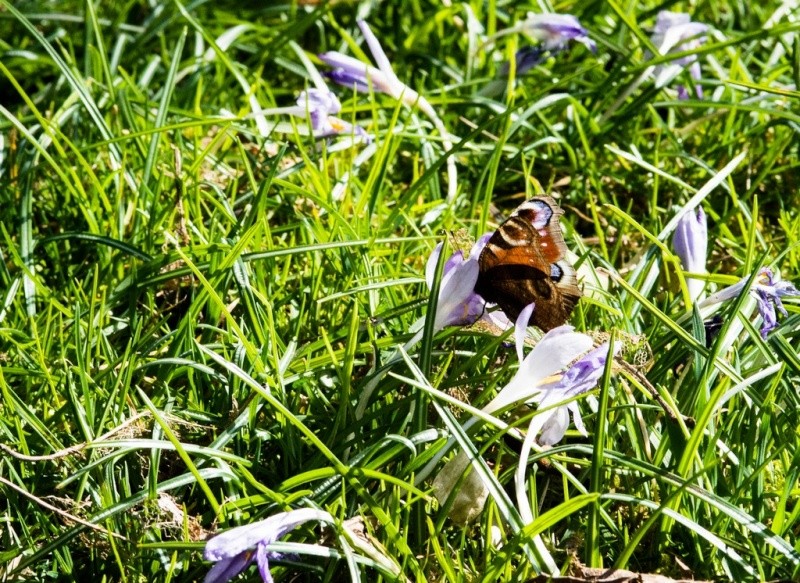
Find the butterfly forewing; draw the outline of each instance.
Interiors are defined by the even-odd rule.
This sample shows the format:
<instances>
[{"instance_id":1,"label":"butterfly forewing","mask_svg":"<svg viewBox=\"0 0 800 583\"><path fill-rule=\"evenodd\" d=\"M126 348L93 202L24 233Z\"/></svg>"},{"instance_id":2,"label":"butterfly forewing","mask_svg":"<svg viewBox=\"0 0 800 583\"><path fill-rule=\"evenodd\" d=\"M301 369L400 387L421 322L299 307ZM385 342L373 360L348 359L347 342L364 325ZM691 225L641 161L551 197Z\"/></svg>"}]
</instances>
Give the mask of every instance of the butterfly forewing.
<instances>
[{"instance_id":1,"label":"butterfly forewing","mask_svg":"<svg viewBox=\"0 0 800 583\"><path fill-rule=\"evenodd\" d=\"M559 217L563 212L551 197L534 197L521 205L497 230L488 241L479 258L479 276L475 289L487 302L497 304L512 321L516 319L523 308L532 303L536 303L531 322L546 331L561 325L566 321L580 296L574 269L564 258L567 250L559 223Z\"/></svg>"}]
</instances>

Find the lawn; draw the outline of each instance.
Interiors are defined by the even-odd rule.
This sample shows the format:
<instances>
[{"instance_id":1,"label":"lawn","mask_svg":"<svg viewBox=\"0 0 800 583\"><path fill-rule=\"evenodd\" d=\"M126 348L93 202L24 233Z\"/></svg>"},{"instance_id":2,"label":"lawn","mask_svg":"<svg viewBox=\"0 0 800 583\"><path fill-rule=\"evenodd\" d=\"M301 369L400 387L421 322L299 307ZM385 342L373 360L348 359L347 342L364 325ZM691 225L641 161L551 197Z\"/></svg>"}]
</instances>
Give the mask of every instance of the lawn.
<instances>
[{"instance_id":1,"label":"lawn","mask_svg":"<svg viewBox=\"0 0 800 583\"><path fill-rule=\"evenodd\" d=\"M147 581L239 580L312 581L588 581L591 567L698 581L800 580L800 300L794 284L800 284L800 11L790 2L525 2L513 0L274 0L270 2L0 0L0 581Z\"/></svg>"}]
</instances>

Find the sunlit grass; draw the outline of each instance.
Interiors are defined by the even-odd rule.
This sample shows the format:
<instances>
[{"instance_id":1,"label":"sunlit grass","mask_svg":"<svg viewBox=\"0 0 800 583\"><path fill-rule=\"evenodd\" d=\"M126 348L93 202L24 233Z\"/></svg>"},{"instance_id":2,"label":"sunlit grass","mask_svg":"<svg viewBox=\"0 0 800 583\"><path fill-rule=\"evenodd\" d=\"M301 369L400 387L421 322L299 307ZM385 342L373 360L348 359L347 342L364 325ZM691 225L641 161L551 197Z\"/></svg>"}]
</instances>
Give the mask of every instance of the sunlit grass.
<instances>
[{"instance_id":1,"label":"sunlit grass","mask_svg":"<svg viewBox=\"0 0 800 583\"><path fill-rule=\"evenodd\" d=\"M206 575L202 543L212 533L294 508L319 507L339 524L323 531L311 522L283 538L284 561L272 561L275 580L318 579L512 581L581 564L701 579L792 580L800 576L799 304L785 297L789 315L763 340L754 300L747 295L714 307L721 326L713 339L704 323L713 315L686 307L685 277L669 243L678 211L701 203L709 219L708 292L723 288L767 265L788 280L800 281L796 28L781 2L701 4L691 17L712 27L698 53L703 76L695 83L685 71L663 90L641 75L671 57L653 57L649 34L661 4L572 3L554 7L577 16L599 46L597 54L574 44L488 96L483 92L526 38L512 34L484 47L485 37L523 18L532 5L515 2L403 2L124 4L0 2L0 438L1 578L76 580L196 580ZM554 192L565 212L562 224L584 284L584 297L570 319L577 329L624 344L623 355L592 394L578 399L590 437L571 430L555 448L533 450L527 466L527 495L537 516L529 524L521 518L513 485L522 437L536 411L522 409L466 430L461 426L510 381L518 364L511 342L480 327L446 329L411 344L413 323L431 313L424 263L439 240L449 249L496 227L526 196ZM370 144L345 135L315 140L300 116L258 116L259 110L294 105L300 92L319 83L326 68L315 55L335 49L369 62L354 20L367 19L403 82L429 100L451 137L452 151L427 116L385 94L334 88L342 104L341 119L365 128ZM456 524L434 497L425 468L448 441L474 456L472 467L489 487L489 502L472 524ZM458 169L457 195L448 202L448 157ZM366 544L358 547L348 519L362 518ZM688 86L692 99L677 99L678 83Z\"/></svg>"}]
</instances>

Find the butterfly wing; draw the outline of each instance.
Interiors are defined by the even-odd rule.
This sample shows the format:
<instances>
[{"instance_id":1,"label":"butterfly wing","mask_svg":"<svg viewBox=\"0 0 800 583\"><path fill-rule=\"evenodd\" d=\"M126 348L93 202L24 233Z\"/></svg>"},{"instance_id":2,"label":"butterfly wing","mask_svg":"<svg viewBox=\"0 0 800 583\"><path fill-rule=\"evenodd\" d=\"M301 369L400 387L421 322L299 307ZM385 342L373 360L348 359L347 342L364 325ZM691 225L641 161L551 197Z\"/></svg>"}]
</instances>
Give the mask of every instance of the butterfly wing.
<instances>
[{"instance_id":1,"label":"butterfly wing","mask_svg":"<svg viewBox=\"0 0 800 583\"><path fill-rule=\"evenodd\" d=\"M559 217L563 212L551 197L534 197L519 206L489 239L479 258L479 275L475 290L488 302L497 304L512 321L516 319L523 308L533 302L537 304L530 322L546 331L564 324L581 295L574 268L564 259L567 249L559 223Z\"/></svg>"}]
</instances>

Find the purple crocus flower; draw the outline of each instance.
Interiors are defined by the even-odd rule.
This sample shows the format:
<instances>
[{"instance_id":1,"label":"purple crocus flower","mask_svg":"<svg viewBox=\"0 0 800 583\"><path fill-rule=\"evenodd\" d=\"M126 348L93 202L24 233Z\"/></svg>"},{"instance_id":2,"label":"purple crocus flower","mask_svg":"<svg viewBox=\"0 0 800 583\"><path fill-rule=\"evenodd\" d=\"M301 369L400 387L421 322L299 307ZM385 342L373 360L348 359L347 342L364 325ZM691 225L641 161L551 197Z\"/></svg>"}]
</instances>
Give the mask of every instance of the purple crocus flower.
<instances>
[{"instance_id":1,"label":"purple crocus flower","mask_svg":"<svg viewBox=\"0 0 800 583\"><path fill-rule=\"evenodd\" d=\"M534 46L528 45L518 49L515 56L516 66L516 75L520 76L539 64L549 54L555 54L565 49L570 41L576 41L588 47L592 52L596 52L596 44L588 37L587 32L581 25L577 18L568 14L556 14L550 13L538 14L529 12L527 18L513 26L499 31L488 39L487 43L491 43L498 37L516 33L523 33L537 40L538 44ZM502 81L509 76L509 63L504 63L499 72L499 79L492 82L481 91L481 95L490 96L500 93L504 90L506 84Z\"/></svg>"},{"instance_id":2,"label":"purple crocus flower","mask_svg":"<svg viewBox=\"0 0 800 583\"><path fill-rule=\"evenodd\" d=\"M388 95L410 107L415 106L429 118L441 136L444 149L448 151L452 149L452 141L443 123L433 107L425 98L401 81L394 72L390 61L377 39L366 22L358 19L357 24L361 31L378 68L336 51L331 51L318 55L321 60L334 69L327 75L336 83L365 93L371 89ZM454 158L450 155L447 159L448 185L448 200L452 200L456 195L457 175Z\"/></svg>"},{"instance_id":3,"label":"purple crocus flower","mask_svg":"<svg viewBox=\"0 0 800 583\"><path fill-rule=\"evenodd\" d=\"M333 115L341 112L341 105L335 94L326 89L311 88L306 91L302 92L298 98L296 107L287 108L287 113L295 116L305 118L308 114L315 137L322 137L339 134L347 135L351 134L359 137L365 141L369 141L369 134L360 126L351 124Z\"/></svg>"},{"instance_id":4,"label":"purple crocus flower","mask_svg":"<svg viewBox=\"0 0 800 583\"><path fill-rule=\"evenodd\" d=\"M525 332L529 319L535 307L532 303L522 311L516 321L515 337L521 362L515 376L482 410L486 413L493 414L512 405L534 400L552 384L557 374L577 359L582 358L563 374L575 376L575 383L581 383L581 387L591 382L591 367L580 362L591 357L593 341L588 335L576 332L571 326L564 325L548 331L526 356L522 357ZM476 473L472 471L462 483L452 506L450 517L461 523L469 522L481 511L488 496L488 490ZM462 451L445 465L433 481L434 494L442 503L447 499L469 464L469 457ZM553 414L552 410L536 416L532 422L543 421ZM466 432L478 419L474 417L461 426ZM586 372L582 376L572 372L576 367ZM573 395L560 396L558 402ZM534 431L539 432L541 425L537 428L532 426ZM572 402L567 407L576 405Z\"/></svg>"},{"instance_id":5,"label":"purple crocus flower","mask_svg":"<svg viewBox=\"0 0 800 583\"><path fill-rule=\"evenodd\" d=\"M483 248L490 237L490 233L481 237L473 246L467 259L460 251L454 252L444 265L440 284L434 329L438 331L448 326L463 326L472 324L482 316L486 305L483 299L473 291L477 281L479 269L478 258ZM426 280L428 287L432 288L435 271L442 248L442 243L439 243L429 258L426 267Z\"/></svg>"},{"instance_id":6,"label":"purple crocus flower","mask_svg":"<svg viewBox=\"0 0 800 583\"><path fill-rule=\"evenodd\" d=\"M558 380L540 386L540 391L533 399L541 410L550 408L534 418L528 431L536 433L541 432L537 441L543 445L554 445L562 439L569 425L570 412L576 428L583 436L587 435L578 406L574 400L560 406L558 404L590 390L596 386L605 369L609 346L607 342L592 350L569 367Z\"/></svg>"},{"instance_id":7,"label":"purple crocus flower","mask_svg":"<svg viewBox=\"0 0 800 583\"><path fill-rule=\"evenodd\" d=\"M512 379L483 410L487 413L493 413L512 404L525 402L535 398L542 391L541 387L548 383L552 376L559 372L592 348L593 342L589 336L574 331L572 326L564 325L548 331L527 355L523 357L527 323L535 307L532 303L522 311L516 321L515 338L520 365L516 373Z\"/></svg>"},{"instance_id":8,"label":"purple crocus flower","mask_svg":"<svg viewBox=\"0 0 800 583\"><path fill-rule=\"evenodd\" d=\"M540 14L529 12L526 19L511 27L499 31L490 37L490 41L509 34L520 33L526 34L540 42L541 49L554 52L563 50L571 40L586 45L592 52L596 52L596 44L589 38L586 30L575 16L567 14L544 13Z\"/></svg>"},{"instance_id":9,"label":"purple crocus flower","mask_svg":"<svg viewBox=\"0 0 800 583\"><path fill-rule=\"evenodd\" d=\"M545 50L556 51L563 50L570 40L583 44L593 52L596 52L596 44L589 38L586 30L581 25L579 21L575 16L567 14L538 14L529 12L525 21L520 24L522 30L540 41Z\"/></svg>"},{"instance_id":10,"label":"purple crocus flower","mask_svg":"<svg viewBox=\"0 0 800 583\"><path fill-rule=\"evenodd\" d=\"M776 280L771 269L764 267L760 271L749 291L752 297L756 298L758 311L762 318L762 325L760 332L762 338L766 339L768 333L777 327L777 312L788 317L788 313L783 305L781 298L787 296L800 296L800 291L789 281ZM705 307L738 297L745 289L748 278L744 278L735 284L725 288L716 293L701 303L699 307Z\"/></svg>"},{"instance_id":11,"label":"purple crocus flower","mask_svg":"<svg viewBox=\"0 0 800 583\"><path fill-rule=\"evenodd\" d=\"M300 94L294 106L281 107L261 110L257 116L290 115L304 120L308 119L311 123L311 132L315 137L320 138L335 135L352 135L365 142L370 142L370 135L361 127L347 122L335 116L341 109L341 105L336 95L325 88L312 87Z\"/></svg>"},{"instance_id":12,"label":"purple crocus flower","mask_svg":"<svg viewBox=\"0 0 800 583\"><path fill-rule=\"evenodd\" d=\"M264 583L272 583L273 579L269 570L269 560L277 558L279 554L268 551L268 546L302 523L314 520L334 523L333 518L329 513L311 508L304 508L276 514L264 520L247 525L230 529L210 539L205 546L204 559L217 563L208 571L203 583L225 583L238 575L254 561L257 563L259 572Z\"/></svg>"},{"instance_id":13,"label":"purple crocus flower","mask_svg":"<svg viewBox=\"0 0 800 583\"><path fill-rule=\"evenodd\" d=\"M708 29L707 25L691 21L691 15L666 11L661 11L658 15L651 39L653 44L661 55L697 49L705 42L704 34ZM700 79L701 75L700 65L695 55L690 55L666 64L657 66L653 72L656 87L664 87L688 65L692 78L696 81ZM697 85L697 92L698 98L703 98L702 89Z\"/></svg>"},{"instance_id":14,"label":"purple crocus flower","mask_svg":"<svg viewBox=\"0 0 800 583\"><path fill-rule=\"evenodd\" d=\"M694 211L686 212L679 221L672 241L675 252L680 259L685 271L698 274L706 273L706 260L708 241L707 223L705 214L701 206ZM691 278L686 281L691 300L695 302L703 292L704 284L702 280Z\"/></svg>"}]
</instances>

